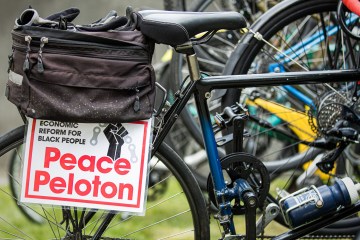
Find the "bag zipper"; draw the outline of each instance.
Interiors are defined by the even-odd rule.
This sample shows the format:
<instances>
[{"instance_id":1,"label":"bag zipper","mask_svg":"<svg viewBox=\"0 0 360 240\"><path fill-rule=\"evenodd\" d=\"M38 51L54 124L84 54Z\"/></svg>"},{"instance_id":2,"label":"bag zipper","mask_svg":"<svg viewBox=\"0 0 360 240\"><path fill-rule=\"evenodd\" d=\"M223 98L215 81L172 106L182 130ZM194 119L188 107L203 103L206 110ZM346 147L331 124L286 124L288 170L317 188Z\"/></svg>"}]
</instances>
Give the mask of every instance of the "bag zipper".
<instances>
[{"instance_id":1,"label":"bag zipper","mask_svg":"<svg viewBox=\"0 0 360 240\"><path fill-rule=\"evenodd\" d=\"M146 51L143 47L137 46L110 46L105 44L91 43L82 43L80 42L74 43L74 41L47 38L48 40L46 49L43 49L43 52L48 53L55 53L67 55L76 55L82 57L94 57L107 59L114 60L144 60L149 61L148 56ZM100 48L106 50L133 50L134 54L130 54L127 56L105 56L101 54L97 54L93 52L94 49L98 49ZM41 38L37 37L32 37L30 42L36 45L41 45ZM24 50L23 44L15 42L13 42L13 46L19 50ZM14 33L12 35L16 36L17 40L23 39L29 36ZM61 51L59 48L65 49L71 47L71 52L67 51ZM143 54L140 56L133 56L135 55L139 55L139 49ZM38 49L38 47L32 45L33 49ZM56 50L50 48L56 46ZM80 51L77 49L87 49Z\"/></svg>"},{"instance_id":2,"label":"bag zipper","mask_svg":"<svg viewBox=\"0 0 360 240\"><path fill-rule=\"evenodd\" d=\"M44 37L43 37L39 40L41 41L40 46L40 48L38 52L38 62L37 67L38 65L38 71L39 73L43 73L44 72L44 68L43 64L42 55L43 49L46 43L48 43L48 38Z\"/></svg>"},{"instance_id":3,"label":"bag zipper","mask_svg":"<svg viewBox=\"0 0 360 240\"><path fill-rule=\"evenodd\" d=\"M8 56L8 68L7 72L9 73L12 68L14 64L14 49L12 49L12 51L11 55Z\"/></svg>"},{"instance_id":4,"label":"bag zipper","mask_svg":"<svg viewBox=\"0 0 360 240\"><path fill-rule=\"evenodd\" d=\"M132 44L129 42L122 43L125 45L114 45L99 43L94 42L90 42L76 41L77 44L83 45L87 45L87 46L91 45L99 47L117 48L119 49L128 48L142 49L146 50L146 48L135 44ZM75 42L75 40L68 40L56 38L49 38L52 42L61 43L71 44ZM25 39L23 38L26 36L30 34L22 34L16 31L13 31L12 34L14 36L19 40ZM41 38L41 37L36 36L32 36L33 40L39 42ZM113 40L116 41L116 39Z\"/></svg>"},{"instance_id":5,"label":"bag zipper","mask_svg":"<svg viewBox=\"0 0 360 240\"><path fill-rule=\"evenodd\" d=\"M138 93L139 95L139 91L138 87L135 88L136 94L136 95L133 108L135 112L138 112L140 109L140 103Z\"/></svg>"},{"instance_id":6,"label":"bag zipper","mask_svg":"<svg viewBox=\"0 0 360 240\"><path fill-rule=\"evenodd\" d=\"M30 69L29 54L30 56L31 48L31 44L32 38L29 36L25 36L25 42L27 42L26 54L25 59L23 66L23 71L26 72Z\"/></svg>"}]
</instances>

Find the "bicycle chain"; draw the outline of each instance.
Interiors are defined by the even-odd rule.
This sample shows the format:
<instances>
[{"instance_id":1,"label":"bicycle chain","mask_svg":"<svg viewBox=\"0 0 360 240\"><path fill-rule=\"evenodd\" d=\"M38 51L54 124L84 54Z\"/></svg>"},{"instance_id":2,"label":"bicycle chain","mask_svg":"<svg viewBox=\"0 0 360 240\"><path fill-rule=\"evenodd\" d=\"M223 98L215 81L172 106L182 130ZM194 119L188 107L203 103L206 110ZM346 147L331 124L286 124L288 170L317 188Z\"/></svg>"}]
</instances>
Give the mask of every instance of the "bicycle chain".
<instances>
[{"instance_id":1,"label":"bicycle chain","mask_svg":"<svg viewBox=\"0 0 360 240\"><path fill-rule=\"evenodd\" d=\"M307 112L308 118L308 122L310 127L312 131L312 132L316 134L316 136L319 136L318 128L316 124L314 123L314 119L316 119L314 115L312 114L311 110L308 110Z\"/></svg>"}]
</instances>

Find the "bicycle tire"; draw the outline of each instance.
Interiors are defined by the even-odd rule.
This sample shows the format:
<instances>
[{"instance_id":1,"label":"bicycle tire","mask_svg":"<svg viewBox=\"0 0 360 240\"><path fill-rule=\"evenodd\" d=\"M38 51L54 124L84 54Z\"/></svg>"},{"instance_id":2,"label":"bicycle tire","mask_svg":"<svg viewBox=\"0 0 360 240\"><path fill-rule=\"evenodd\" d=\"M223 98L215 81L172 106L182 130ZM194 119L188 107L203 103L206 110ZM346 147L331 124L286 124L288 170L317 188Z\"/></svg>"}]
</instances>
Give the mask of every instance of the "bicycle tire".
<instances>
[{"instance_id":1,"label":"bicycle tire","mask_svg":"<svg viewBox=\"0 0 360 240\"><path fill-rule=\"evenodd\" d=\"M271 42L271 39L277 35L281 35L281 29L289 29L291 24L300 19L310 18L312 14L323 13L325 16L327 12L331 12L335 13L338 2L337 0L316 0L312 1L294 0L289 0L278 4L260 18L250 27L252 31L261 33L263 39ZM232 54L224 71L224 75L240 74L257 73L257 69L263 70L268 68L253 67L258 63L254 61L262 56L264 58L265 54L261 55L263 53L267 51L264 42L254 38L253 33L249 32L242 37L237 47ZM358 227L359 219L357 218L346 219L346 225L341 221L319 231L319 233L332 234L341 232L342 233L354 234L360 230L359 225ZM240 99L241 89L228 89L222 100L222 105L224 107L234 104L235 99ZM278 168L271 168L279 170L280 166L274 161L269 163L277 166ZM291 48L292 44L281 43L286 47ZM286 164L285 160L280 162ZM227 151L232 151L230 147ZM291 35L291 31L287 34ZM292 165L295 169L296 165ZM300 165L298 163L297 169Z\"/></svg>"},{"instance_id":2,"label":"bicycle tire","mask_svg":"<svg viewBox=\"0 0 360 240\"><path fill-rule=\"evenodd\" d=\"M153 164L151 173L158 171L165 171L164 176L151 184L148 192L154 192L154 186L164 184L165 181L172 185L165 190L173 193L159 192L155 200L148 197L147 214L143 217L129 216L126 214L118 214L118 219L113 219L112 224L107 228L105 233L111 235L115 235L116 239L121 235L126 238L130 237L136 239L140 238L155 239L171 236L177 236L181 239L187 238L192 239L209 239L209 219L205 202L202 193L189 169L174 151L167 145L163 143L156 154L156 160L162 163L154 166ZM62 218L54 217L46 219L50 225L48 230L41 229L42 225L33 225L21 216L17 215L15 210L7 206L13 212L9 215L8 211L2 208L0 219L2 223L0 229L0 238L29 238L38 239L41 235L43 239L48 238L62 239L70 230L60 229ZM0 137L0 157L23 144L25 127L21 126ZM48 210L44 207L40 206L41 212L32 206L27 206L43 217L53 212L57 212L62 209ZM12 196L8 191L8 187L0 186L0 196L6 204ZM88 239L93 233L93 230L84 228L84 234L82 239ZM102 219L103 217L100 212L96 212L95 218ZM90 222L87 226L92 224L94 228L98 228L98 222ZM133 221L135 224L125 226L127 221ZM156 207L159 212L155 215ZM30 224L30 228L22 225L26 225ZM177 198L176 203L171 201ZM137 228L142 233L136 232ZM149 222L143 222L148 218ZM51 224L56 221L60 221L55 224ZM174 206L180 207L176 210ZM59 228L54 230L55 226ZM184 224L188 226L180 226ZM121 232L125 230L127 233Z\"/></svg>"}]
</instances>

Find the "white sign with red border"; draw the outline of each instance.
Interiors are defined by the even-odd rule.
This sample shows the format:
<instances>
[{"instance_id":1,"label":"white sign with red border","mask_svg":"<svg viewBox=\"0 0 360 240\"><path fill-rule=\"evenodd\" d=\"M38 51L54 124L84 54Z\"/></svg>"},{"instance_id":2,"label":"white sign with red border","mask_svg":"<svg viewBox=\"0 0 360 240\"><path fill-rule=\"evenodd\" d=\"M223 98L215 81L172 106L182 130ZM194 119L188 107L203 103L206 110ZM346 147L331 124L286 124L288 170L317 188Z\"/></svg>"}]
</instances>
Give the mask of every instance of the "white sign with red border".
<instances>
[{"instance_id":1,"label":"white sign with red border","mask_svg":"<svg viewBox=\"0 0 360 240\"><path fill-rule=\"evenodd\" d=\"M139 121L131 123L111 124L67 123L44 120L29 119L26 141L21 196L20 202L71 206L130 212L143 214L145 206L151 124L151 120Z\"/></svg>"}]
</instances>

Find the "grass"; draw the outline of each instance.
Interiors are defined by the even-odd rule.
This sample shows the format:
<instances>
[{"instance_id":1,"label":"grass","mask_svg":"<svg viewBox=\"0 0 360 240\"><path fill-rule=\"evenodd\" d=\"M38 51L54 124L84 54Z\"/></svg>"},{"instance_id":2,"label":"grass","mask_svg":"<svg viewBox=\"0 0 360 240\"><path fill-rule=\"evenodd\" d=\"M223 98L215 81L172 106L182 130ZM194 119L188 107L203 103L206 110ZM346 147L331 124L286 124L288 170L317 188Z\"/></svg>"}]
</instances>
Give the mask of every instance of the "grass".
<instances>
[{"instance_id":1,"label":"grass","mask_svg":"<svg viewBox=\"0 0 360 240\"><path fill-rule=\"evenodd\" d=\"M164 215L170 215L181 212L185 212L178 217L162 222L154 227L150 227L146 230L142 231L131 236L131 238L142 239L158 239L168 234L169 230L174 230L174 226L181 232L185 230L189 227L189 221L190 213L186 213L188 206L184 205L185 197L183 194L179 194L171 200L161 204L157 204L149 200L146 217L138 216L131 216L132 219L136 218L136 221L129 221L124 224L123 219L129 217L126 213L118 214L115 219L111 222L111 226L106 232L106 236L118 237L123 235L130 229L135 229L139 226L150 226L155 222L159 222ZM56 236L63 236L63 231L58 231L54 224L45 223L43 224L35 224L31 222L22 214L14 200L4 192L9 192L9 188L2 186L0 192L0 197L1 201L0 208L0 239L11 238L15 235L17 239L24 238L30 238L28 235L35 239L52 239ZM55 216L52 221L60 222L62 214L61 208L56 206L53 208L37 208L36 211L43 215L51 215ZM160 201L168 198L175 193L178 189L175 185L176 181L170 181L165 193L161 195ZM94 220L86 230L85 234L89 235L93 234L95 229L99 226L100 222ZM104 217L104 212L97 213L93 219L100 219ZM180 239L187 239L183 235ZM8 234L16 232L14 235ZM187 238L192 240L192 237Z\"/></svg>"},{"instance_id":2,"label":"grass","mask_svg":"<svg viewBox=\"0 0 360 240\"><path fill-rule=\"evenodd\" d=\"M1 218L5 216L8 221L15 224L18 230L16 234L17 238L26 237L22 232L28 233L29 235L34 236L34 239L51 239L62 234L55 229L53 224L51 229L48 223L40 225L29 222L19 210L15 202L10 196L6 196L3 191L8 191L8 187L1 187L0 194L1 203L0 208L1 217L0 218L0 240L10 236L6 233L7 231L14 232L13 228ZM164 214L168 214L169 211L173 211L174 213L186 210L188 208L183 204L185 201L184 196L180 195L170 202L157 207L152 208L153 201L148 202L148 209L145 215L149 217L134 216L136 219L135 224L133 220L131 224L124 226L121 219L127 216L123 214L119 214L112 222L113 226L107 231L107 235L114 236L122 236L121 230L124 229L126 230L135 228L134 224L141 226L147 226L159 220ZM166 235L169 230L175 226L183 231L187 226L189 214L185 214L177 218L163 222L155 229L150 227L147 231L142 231L136 235L136 239L156 239ZM221 235L221 231L216 220L211 216L211 239L218 239ZM266 228L265 235L274 235L287 230L275 223L272 223ZM243 216L235 216L235 222L238 233L245 233L245 222ZM163 195L163 199L167 198L177 191L177 186L175 186L175 181L170 181L170 184L167 186L166 191ZM51 208L45 210L45 213L41 208L37 210L43 214L55 213L57 222L61 217L61 208L57 207L54 210ZM94 230L99 224L99 222L94 222L86 229L86 234L92 234ZM181 236L181 239L192 239L192 237ZM96 218L101 217L98 213Z\"/></svg>"}]
</instances>

